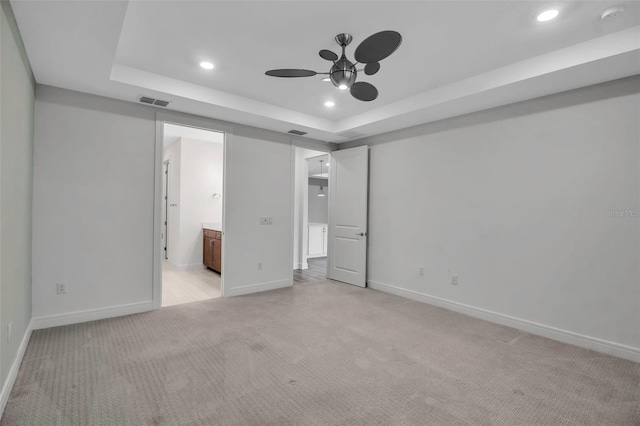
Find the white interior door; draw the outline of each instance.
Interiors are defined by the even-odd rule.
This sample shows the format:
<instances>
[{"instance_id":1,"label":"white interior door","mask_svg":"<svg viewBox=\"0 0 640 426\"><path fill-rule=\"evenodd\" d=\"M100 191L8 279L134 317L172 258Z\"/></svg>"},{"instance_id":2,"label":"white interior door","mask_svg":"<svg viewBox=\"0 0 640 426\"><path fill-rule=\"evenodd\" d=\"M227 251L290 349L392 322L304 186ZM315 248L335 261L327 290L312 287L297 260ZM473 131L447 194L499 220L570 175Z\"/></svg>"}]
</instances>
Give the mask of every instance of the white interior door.
<instances>
[{"instance_id":1,"label":"white interior door","mask_svg":"<svg viewBox=\"0 0 640 426\"><path fill-rule=\"evenodd\" d=\"M360 147L332 152L331 157L329 188L329 213L328 272L329 278L362 287L366 287L366 256L368 192L368 146Z\"/></svg>"}]
</instances>

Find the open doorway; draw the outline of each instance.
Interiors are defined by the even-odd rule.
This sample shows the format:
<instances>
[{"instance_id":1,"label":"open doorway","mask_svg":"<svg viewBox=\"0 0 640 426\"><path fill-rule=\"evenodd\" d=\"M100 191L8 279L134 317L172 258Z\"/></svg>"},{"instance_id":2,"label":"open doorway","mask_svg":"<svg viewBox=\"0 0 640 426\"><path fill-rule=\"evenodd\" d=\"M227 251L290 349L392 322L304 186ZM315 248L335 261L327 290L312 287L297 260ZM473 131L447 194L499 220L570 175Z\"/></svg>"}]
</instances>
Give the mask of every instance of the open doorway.
<instances>
[{"instance_id":1,"label":"open doorway","mask_svg":"<svg viewBox=\"0 0 640 426\"><path fill-rule=\"evenodd\" d=\"M294 233L293 284L302 284L326 279L327 273L328 233L328 210L329 188L328 183L330 163L330 157L329 153L295 147L295 162Z\"/></svg>"},{"instance_id":2,"label":"open doorway","mask_svg":"<svg viewBox=\"0 0 640 426\"><path fill-rule=\"evenodd\" d=\"M162 307L221 297L223 186L224 133L167 123L163 123L162 173L161 240Z\"/></svg>"}]
</instances>

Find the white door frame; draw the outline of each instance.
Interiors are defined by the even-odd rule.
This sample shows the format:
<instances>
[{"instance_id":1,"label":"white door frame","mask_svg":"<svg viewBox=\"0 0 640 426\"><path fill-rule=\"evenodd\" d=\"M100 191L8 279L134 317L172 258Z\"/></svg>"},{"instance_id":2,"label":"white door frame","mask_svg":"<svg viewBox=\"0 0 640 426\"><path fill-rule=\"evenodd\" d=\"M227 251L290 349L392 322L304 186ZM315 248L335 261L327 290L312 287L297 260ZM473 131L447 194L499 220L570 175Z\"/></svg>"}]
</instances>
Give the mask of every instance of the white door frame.
<instances>
[{"instance_id":1,"label":"white door frame","mask_svg":"<svg viewBox=\"0 0 640 426\"><path fill-rule=\"evenodd\" d=\"M162 205L163 154L164 124L173 124L223 133L223 194L225 195L228 187L228 153L227 144L233 141L233 127L226 123L211 119L170 111L157 111L156 116L155 164L154 173L154 202L153 225L153 245L152 298L154 309L160 309L162 304L162 243L161 239ZM224 277L225 265L225 250L226 244L223 244L222 257L221 296L225 297L225 281ZM223 237L225 226L225 196L222 197L222 219Z\"/></svg>"},{"instance_id":2,"label":"white door frame","mask_svg":"<svg viewBox=\"0 0 640 426\"><path fill-rule=\"evenodd\" d=\"M295 197L296 193L295 188L295 184L298 177L295 172L296 168L296 162L297 158L296 153L296 148L300 148L312 150L329 154L329 160L331 160L331 152L336 151L329 145L323 146L303 140L292 139L291 140L291 183L291 197L290 201L291 207L291 223L290 236L290 257L291 264L289 278L293 284L293 272L296 268L294 262L293 256L294 248L294 239L296 223L295 220L295 211L297 207L295 201ZM306 241L303 235L305 231L304 226L301 226L300 232L302 233L300 237L303 252ZM331 206L329 202L328 208L330 213ZM304 220L300 222L304 225ZM306 175L308 178L308 170ZM308 188L306 191L308 196Z\"/></svg>"},{"instance_id":3,"label":"white door frame","mask_svg":"<svg viewBox=\"0 0 640 426\"><path fill-rule=\"evenodd\" d=\"M309 210L308 212L309 199L315 195L309 194L308 185L309 184L303 186L303 201L305 208L303 211L302 224L303 232L302 237L303 254L302 259L304 264L308 264L308 259L315 256L309 257L308 253L309 245ZM313 157L304 158L304 168L303 166L305 176L309 177L309 161L318 157L317 155ZM330 171L327 169L327 182L325 186L326 191L329 192L329 177ZM321 154L321 156L327 155L327 164L330 164L331 160L331 152ZM329 197L327 197L327 218L329 214L329 209L328 205ZM328 249L325 250L328 260ZM327 220L327 230L328 228L328 218ZM308 183L308 177L306 182ZM315 257L321 257L320 255Z\"/></svg>"}]
</instances>

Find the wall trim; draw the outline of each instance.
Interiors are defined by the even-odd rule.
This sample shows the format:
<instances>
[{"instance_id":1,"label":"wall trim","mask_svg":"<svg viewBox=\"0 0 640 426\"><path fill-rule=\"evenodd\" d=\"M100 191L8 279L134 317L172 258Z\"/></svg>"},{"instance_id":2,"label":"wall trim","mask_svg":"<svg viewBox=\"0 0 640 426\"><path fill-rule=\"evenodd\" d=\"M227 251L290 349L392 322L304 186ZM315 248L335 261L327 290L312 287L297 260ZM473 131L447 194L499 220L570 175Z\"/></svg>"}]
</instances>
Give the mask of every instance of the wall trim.
<instances>
[{"instance_id":1,"label":"wall trim","mask_svg":"<svg viewBox=\"0 0 640 426\"><path fill-rule=\"evenodd\" d=\"M150 311L154 309L153 301L142 302L102 308L58 314L36 317L32 318L32 329L35 330L80 323L104 319Z\"/></svg>"},{"instance_id":2,"label":"wall trim","mask_svg":"<svg viewBox=\"0 0 640 426\"><path fill-rule=\"evenodd\" d=\"M206 267L203 263L189 264L179 265L167 260L167 261L171 266L171 267L176 269L185 271L206 269Z\"/></svg>"},{"instance_id":3,"label":"wall trim","mask_svg":"<svg viewBox=\"0 0 640 426\"><path fill-rule=\"evenodd\" d=\"M299 263L295 265L294 264L294 269L300 269L304 270L309 269L308 263L306 262L302 263Z\"/></svg>"},{"instance_id":4,"label":"wall trim","mask_svg":"<svg viewBox=\"0 0 640 426\"><path fill-rule=\"evenodd\" d=\"M288 287L291 287L293 284L292 280L287 279L281 280L268 282L264 283L253 284L236 287L231 288L227 290L225 296L237 296L260 292Z\"/></svg>"},{"instance_id":5,"label":"wall trim","mask_svg":"<svg viewBox=\"0 0 640 426\"><path fill-rule=\"evenodd\" d=\"M514 328L562 342L640 363L640 348L633 347L581 334L506 315L484 309L437 297L372 280L368 280L368 288L396 295L417 301L440 307L498 324Z\"/></svg>"},{"instance_id":6,"label":"wall trim","mask_svg":"<svg viewBox=\"0 0 640 426\"><path fill-rule=\"evenodd\" d=\"M0 417L1 419L8 402L10 394L16 381L21 364L33 330L33 319L31 319L28 325L18 350L16 357L10 369L7 377L2 387L0 395Z\"/></svg>"}]
</instances>

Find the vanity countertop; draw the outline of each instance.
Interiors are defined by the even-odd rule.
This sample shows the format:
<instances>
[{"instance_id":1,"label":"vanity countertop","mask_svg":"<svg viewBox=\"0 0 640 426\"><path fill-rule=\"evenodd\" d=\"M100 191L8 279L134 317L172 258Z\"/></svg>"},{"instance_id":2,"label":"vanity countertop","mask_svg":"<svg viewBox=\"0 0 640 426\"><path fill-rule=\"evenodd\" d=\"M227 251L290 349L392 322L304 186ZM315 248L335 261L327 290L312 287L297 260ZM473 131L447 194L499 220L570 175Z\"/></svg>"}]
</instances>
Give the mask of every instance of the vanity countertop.
<instances>
[{"instance_id":1,"label":"vanity countertop","mask_svg":"<svg viewBox=\"0 0 640 426\"><path fill-rule=\"evenodd\" d=\"M203 229L218 231L222 231L222 224L220 223L203 223L202 225Z\"/></svg>"}]
</instances>

